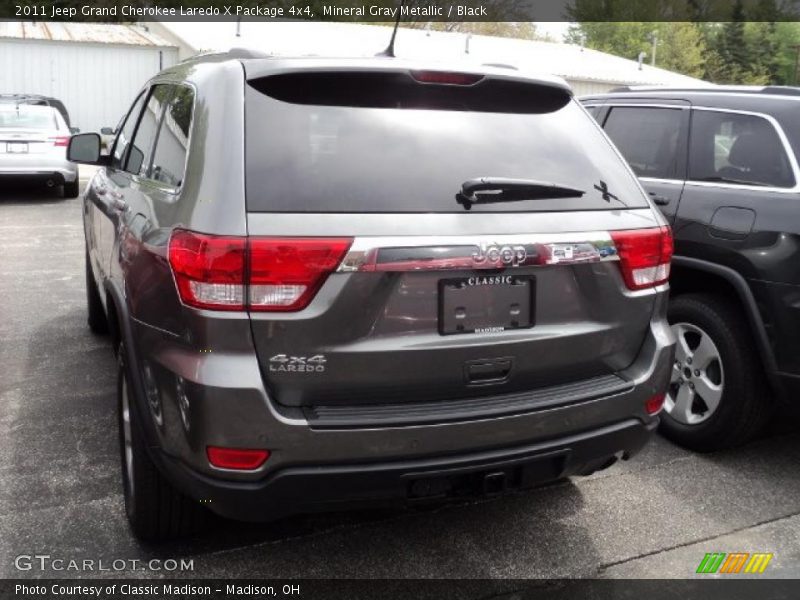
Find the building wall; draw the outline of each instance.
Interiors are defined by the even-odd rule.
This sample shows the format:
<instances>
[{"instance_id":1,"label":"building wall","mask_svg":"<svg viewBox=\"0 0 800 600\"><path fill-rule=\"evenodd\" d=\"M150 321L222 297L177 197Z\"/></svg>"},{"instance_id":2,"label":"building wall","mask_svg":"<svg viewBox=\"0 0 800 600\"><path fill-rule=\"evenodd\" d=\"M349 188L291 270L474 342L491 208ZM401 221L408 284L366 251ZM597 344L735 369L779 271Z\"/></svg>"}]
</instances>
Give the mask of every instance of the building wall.
<instances>
[{"instance_id":1,"label":"building wall","mask_svg":"<svg viewBox=\"0 0 800 600\"><path fill-rule=\"evenodd\" d=\"M103 126L115 127L146 80L163 68L177 63L177 49L148 46L134 46L73 42L59 42L32 40L0 39L0 93L34 93L58 97L69 111L73 127L78 127L83 131L97 131Z\"/></svg>"},{"instance_id":2,"label":"building wall","mask_svg":"<svg viewBox=\"0 0 800 600\"><path fill-rule=\"evenodd\" d=\"M595 94L602 94L626 84L622 83L615 83L581 80L576 80L568 79L567 81L572 88L575 96L579 96Z\"/></svg>"}]
</instances>

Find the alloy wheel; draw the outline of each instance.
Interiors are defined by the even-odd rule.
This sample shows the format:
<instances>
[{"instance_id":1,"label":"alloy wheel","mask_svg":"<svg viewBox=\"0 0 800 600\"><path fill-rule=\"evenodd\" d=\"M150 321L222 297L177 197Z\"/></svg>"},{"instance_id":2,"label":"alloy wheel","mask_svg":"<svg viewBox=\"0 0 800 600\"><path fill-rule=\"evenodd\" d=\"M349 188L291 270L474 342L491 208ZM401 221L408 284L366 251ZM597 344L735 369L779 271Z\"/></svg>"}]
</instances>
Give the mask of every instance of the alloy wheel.
<instances>
[{"instance_id":1,"label":"alloy wheel","mask_svg":"<svg viewBox=\"0 0 800 600\"><path fill-rule=\"evenodd\" d=\"M697 425L709 419L718 409L724 391L724 371L719 351L709 334L693 324L681 322L673 324L671 328L677 339L675 362L673 366L668 393L665 402L664 410L674 420L685 425Z\"/></svg>"}]
</instances>

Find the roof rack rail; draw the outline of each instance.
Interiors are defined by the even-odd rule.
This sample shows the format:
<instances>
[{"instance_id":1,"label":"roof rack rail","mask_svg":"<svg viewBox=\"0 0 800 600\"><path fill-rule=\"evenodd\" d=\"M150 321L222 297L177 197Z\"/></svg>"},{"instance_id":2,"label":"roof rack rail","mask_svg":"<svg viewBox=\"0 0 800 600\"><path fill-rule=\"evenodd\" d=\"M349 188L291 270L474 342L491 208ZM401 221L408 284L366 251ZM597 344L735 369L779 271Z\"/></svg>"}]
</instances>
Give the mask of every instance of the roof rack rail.
<instances>
[{"instance_id":1,"label":"roof rack rail","mask_svg":"<svg viewBox=\"0 0 800 600\"><path fill-rule=\"evenodd\" d=\"M716 85L718 86L700 87L695 88L682 86L678 87L666 86L622 86L611 89L608 93L643 92L655 91L678 92L727 93L762 94L774 95L795 96L800 96L800 87L771 85L767 86L749 86L727 85Z\"/></svg>"},{"instance_id":2,"label":"roof rack rail","mask_svg":"<svg viewBox=\"0 0 800 600\"><path fill-rule=\"evenodd\" d=\"M766 86L762 91L762 93L783 95L800 96L800 87L786 86Z\"/></svg>"}]
</instances>

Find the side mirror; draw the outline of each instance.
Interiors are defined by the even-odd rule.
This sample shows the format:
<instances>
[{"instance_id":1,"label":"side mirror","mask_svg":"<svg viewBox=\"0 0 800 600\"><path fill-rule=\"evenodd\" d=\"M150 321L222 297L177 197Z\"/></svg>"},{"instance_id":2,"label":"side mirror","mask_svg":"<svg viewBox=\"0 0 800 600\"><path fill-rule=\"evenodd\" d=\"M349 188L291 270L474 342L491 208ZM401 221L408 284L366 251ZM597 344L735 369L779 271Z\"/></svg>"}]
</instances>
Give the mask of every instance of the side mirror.
<instances>
[{"instance_id":1,"label":"side mirror","mask_svg":"<svg viewBox=\"0 0 800 600\"><path fill-rule=\"evenodd\" d=\"M114 131L112 128L108 127L105 127L101 128L100 133L103 135L114 135Z\"/></svg>"},{"instance_id":2,"label":"side mirror","mask_svg":"<svg viewBox=\"0 0 800 600\"><path fill-rule=\"evenodd\" d=\"M144 154L134 143L129 147L126 165L126 170L133 173L139 173L139 172L144 161Z\"/></svg>"},{"instance_id":3,"label":"side mirror","mask_svg":"<svg viewBox=\"0 0 800 600\"><path fill-rule=\"evenodd\" d=\"M80 129L77 127L70 127L69 130L72 135L80 133Z\"/></svg>"},{"instance_id":4,"label":"side mirror","mask_svg":"<svg viewBox=\"0 0 800 600\"><path fill-rule=\"evenodd\" d=\"M67 159L72 162L88 164L101 164L101 157L100 153L101 139L99 135L95 133L87 133L71 136L67 151Z\"/></svg>"}]
</instances>

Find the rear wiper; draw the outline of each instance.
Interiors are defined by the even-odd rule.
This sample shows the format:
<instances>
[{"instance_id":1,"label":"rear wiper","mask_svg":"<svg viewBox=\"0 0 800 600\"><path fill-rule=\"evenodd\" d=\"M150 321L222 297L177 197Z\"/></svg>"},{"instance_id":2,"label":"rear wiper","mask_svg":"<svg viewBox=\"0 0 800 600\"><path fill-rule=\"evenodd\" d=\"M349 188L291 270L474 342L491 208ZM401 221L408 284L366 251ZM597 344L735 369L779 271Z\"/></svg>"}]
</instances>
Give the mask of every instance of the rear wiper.
<instances>
[{"instance_id":1,"label":"rear wiper","mask_svg":"<svg viewBox=\"0 0 800 600\"><path fill-rule=\"evenodd\" d=\"M460 192L456 194L456 200L467 210L471 209L472 205L540 199L563 198L572 198L584 196L585 191L553 183L534 180L493 177L484 177L466 181L462 184Z\"/></svg>"},{"instance_id":2,"label":"rear wiper","mask_svg":"<svg viewBox=\"0 0 800 600\"><path fill-rule=\"evenodd\" d=\"M762 182L760 182L731 178L720 176L708 176L696 180L696 181L707 182L726 183L744 185L761 186L763 187L768 185Z\"/></svg>"}]
</instances>

